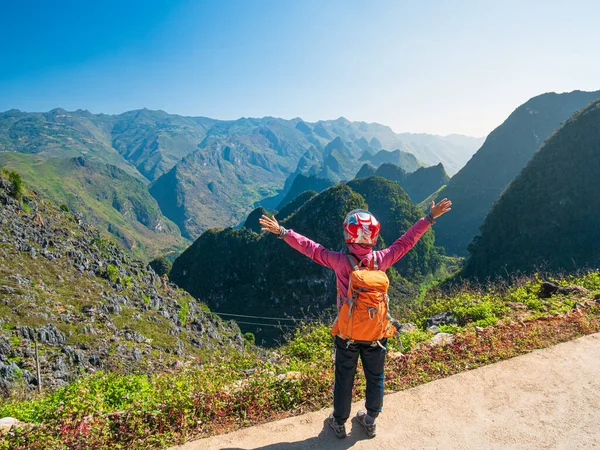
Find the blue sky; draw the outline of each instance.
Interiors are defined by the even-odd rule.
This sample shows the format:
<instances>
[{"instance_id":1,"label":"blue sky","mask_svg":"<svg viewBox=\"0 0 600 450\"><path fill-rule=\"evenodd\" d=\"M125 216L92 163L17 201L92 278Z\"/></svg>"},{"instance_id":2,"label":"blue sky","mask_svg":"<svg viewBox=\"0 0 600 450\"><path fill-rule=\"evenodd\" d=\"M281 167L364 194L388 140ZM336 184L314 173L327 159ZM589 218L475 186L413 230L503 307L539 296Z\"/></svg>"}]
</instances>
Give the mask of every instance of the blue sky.
<instances>
[{"instance_id":1,"label":"blue sky","mask_svg":"<svg viewBox=\"0 0 600 450\"><path fill-rule=\"evenodd\" d=\"M44 111L57 107L114 113L145 107L186 115L200 115L224 119L252 116L301 117L309 121L341 117L388 124L397 132L459 133L484 136L502 122L515 108L529 98L547 91L600 90L600 61L598 57L600 1L408 1L298 0L180 1L138 0L52 1L3 1L0 19L0 111L15 108L28 111Z\"/></svg>"}]
</instances>

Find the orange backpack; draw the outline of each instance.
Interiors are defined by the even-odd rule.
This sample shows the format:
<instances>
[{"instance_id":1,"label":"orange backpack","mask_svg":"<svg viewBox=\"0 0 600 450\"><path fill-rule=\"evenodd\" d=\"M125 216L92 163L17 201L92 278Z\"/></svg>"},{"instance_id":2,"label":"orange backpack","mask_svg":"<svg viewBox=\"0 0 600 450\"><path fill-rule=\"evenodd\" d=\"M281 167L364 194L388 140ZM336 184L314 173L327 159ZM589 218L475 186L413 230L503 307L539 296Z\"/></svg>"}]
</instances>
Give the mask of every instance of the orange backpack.
<instances>
[{"instance_id":1,"label":"orange backpack","mask_svg":"<svg viewBox=\"0 0 600 450\"><path fill-rule=\"evenodd\" d=\"M353 269L349 275L348 298L343 298L343 302L332 328L332 335L337 336L345 340L372 342L391 337L395 335L397 329L389 323L388 308L389 298L387 294L389 283L386 273L378 269L376 253L373 253L373 263L372 268L359 268L352 255L346 255Z\"/></svg>"}]
</instances>

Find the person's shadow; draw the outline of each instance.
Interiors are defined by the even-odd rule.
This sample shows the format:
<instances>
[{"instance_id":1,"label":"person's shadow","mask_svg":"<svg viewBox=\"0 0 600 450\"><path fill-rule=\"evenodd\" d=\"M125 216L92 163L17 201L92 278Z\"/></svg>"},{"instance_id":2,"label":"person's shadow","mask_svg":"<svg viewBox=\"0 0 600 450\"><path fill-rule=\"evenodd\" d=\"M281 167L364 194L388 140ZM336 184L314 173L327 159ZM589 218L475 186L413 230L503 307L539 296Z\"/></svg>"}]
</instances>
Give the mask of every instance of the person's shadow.
<instances>
[{"instance_id":1,"label":"person's shadow","mask_svg":"<svg viewBox=\"0 0 600 450\"><path fill-rule=\"evenodd\" d=\"M351 428L350 432L346 438L342 439L337 438L327 422L327 419L324 420L322 429L319 435L301 441L291 442L282 442L254 448L252 450L282 450L327 449L341 450L351 448L358 440L368 439L363 428L356 421L353 417L351 424ZM246 450L238 447L224 447L219 450Z\"/></svg>"}]
</instances>

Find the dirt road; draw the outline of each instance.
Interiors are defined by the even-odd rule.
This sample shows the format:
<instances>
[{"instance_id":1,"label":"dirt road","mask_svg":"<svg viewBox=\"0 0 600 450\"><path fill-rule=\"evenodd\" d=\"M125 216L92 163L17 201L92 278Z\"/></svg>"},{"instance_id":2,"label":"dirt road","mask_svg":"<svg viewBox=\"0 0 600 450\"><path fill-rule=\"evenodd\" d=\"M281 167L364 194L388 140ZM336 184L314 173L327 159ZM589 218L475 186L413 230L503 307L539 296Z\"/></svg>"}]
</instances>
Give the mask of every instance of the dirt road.
<instances>
[{"instance_id":1,"label":"dirt road","mask_svg":"<svg viewBox=\"0 0 600 450\"><path fill-rule=\"evenodd\" d=\"M324 424L329 409L245 429L232 433L187 443L171 450L243 449L278 450L305 449L527 449L587 449L600 448L600 333L492 365L453 376L385 397L384 411L378 420L378 436L370 441L357 424L348 422L346 427L350 433L346 439L338 440ZM362 404L353 404L353 415L361 408Z\"/></svg>"}]
</instances>

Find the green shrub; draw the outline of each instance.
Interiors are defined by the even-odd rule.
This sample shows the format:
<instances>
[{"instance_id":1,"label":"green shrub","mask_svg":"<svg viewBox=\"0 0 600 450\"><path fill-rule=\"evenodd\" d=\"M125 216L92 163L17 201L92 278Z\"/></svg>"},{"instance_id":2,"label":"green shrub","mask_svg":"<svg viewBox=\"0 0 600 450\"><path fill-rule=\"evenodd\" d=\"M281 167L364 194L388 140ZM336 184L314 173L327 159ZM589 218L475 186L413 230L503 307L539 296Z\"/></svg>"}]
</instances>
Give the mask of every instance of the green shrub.
<instances>
[{"instance_id":1,"label":"green shrub","mask_svg":"<svg viewBox=\"0 0 600 450\"><path fill-rule=\"evenodd\" d=\"M454 334L463 331L463 327L460 326L455 324L442 324L438 326L440 332Z\"/></svg>"},{"instance_id":2,"label":"green shrub","mask_svg":"<svg viewBox=\"0 0 600 450\"><path fill-rule=\"evenodd\" d=\"M243 334L244 342L248 345L254 345L255 343L255 336L254 334L250 332L247 332Z\"/></svg>"},{"instance_id":3,"label":"green shrub","mask_svg":"<svg viewBox=\"0 0 600 450\"><path fill-rule=\"evenodd\" d=\"M182 325L185 325L187 322L187 318L189 310L189 303L186 301L184 301L183 304L178 312L178 317Z\"/></svg>"},{"instance_id":4,"label":"green shrub","mask_svg":"<svg viewBox=\"0 0 600 450\"><path fill-rule=\"evenodd\" d=\"M399 349L404 352L407 352L413 349L418 343L426 341L431 338L431 334L421 330L416 330L411 332L405 333L400 333L399 338L401 345ZM393 349L394 349L393 339L388 345Z\"/></svg>"},{"instance_id":5,"label":"green shrub","mask_svg":"<svg viewBox=\"0 0 600 450\"><path fill-rule=\"evenodd\" d=\"M21 177L19 173L13 172L9 172L9 180L11 184L11 195L20 201L24 192L24 185Z\"/></svg>"},{"instance_id":6,"label":"green shrub","mask_svg":"<svg viewBox=\"0 0 600 450\"><path fill-rule=\"evenodd\" d=\"M64 203L60 205L60 209L64 212L68 212L70 211L69 207L65 204Z\"/></svg>"},{"instance_id":7,"label":"green shrub","mask_svg":"<svg viewBox=\"0 0 600 450\"><path fill-rule=\"evenodd\" d=\"M592 291L600 292L600 271L594 271L574 280L574 284L578 284Z\"/></svg>"},{"instance_id":8,"label":"green shrub","mask_svg":"<svg viewBox=\"0 0 600 450\"><path fill-rule=\"evenodd\" d=\"M132 285L132 278L128 275L127 275L123 277L123 283L122 283L126 288L130 288Z\"/></svg>"},{"instance_id":9,"label":"green shrub","mask_svg":"<svg viewBox=\"0 0 600 450\"><path fill-rule=\"evenodd\" d=\"M22 204L22 208L24 213L26 214L30 214L31 212L31 207L27 201L23 201Z\"/></svg>"},{"instance_id":10,"label":"green shrub","mask_svg":"<svg viewBox=\"0 0 600 450\"><path fill-rule=\"evenodd\" d=\"M107 267L106 271L106 275L108 279L112 282L116 282L118 280L119 276L119 271L117 267L111 264L110 263Z\"/></svg>"},{"instance_id":11,"label":"green shrub","mask_svg":"<svg viewBox=\"0 0 600 450\"><path fill-rule=\"evenodd\" d=\"M483 301L485 302L477 303L473 304L462 307L458 307L454 309L454 313L459 323L464 324L477 321L489 319L494 317L494 307L490 301Z\"/></svg>"},{"instance_id":12,"label":"green shrub","mask_svg":"<svg viewBox=\"0 0 600 450\"><path fill-rule=\"evenodd\" d=\"M297 359L303 362L316 361L331 357L332 339L329 326L322 324L313 325L309 324L304 324L295 330L294 334L288 339L288 342L281 347L281 353L291 358Z\"/></svg>"},{"instance_id":13,"label":"green shrub","mask_svg":"<svg viewBox=\"0 0 600 450\"><path fill-rule=\"evenodd\" d=\"M142 295L142 299L145 305L148 306L150 305L150 297L148 295L144 294Z\"/></svg>"},{"instance_id":14,"label":"green shrub","mask_svg":"<svg viewBox=\"0 0 600 450\"><path fill-rule=\"evenodd\" d=\"M168 275L173 265L166 259L162 256L160 256L151 261L149 265L159 276Z\"/></svg>"}]
</instances>

